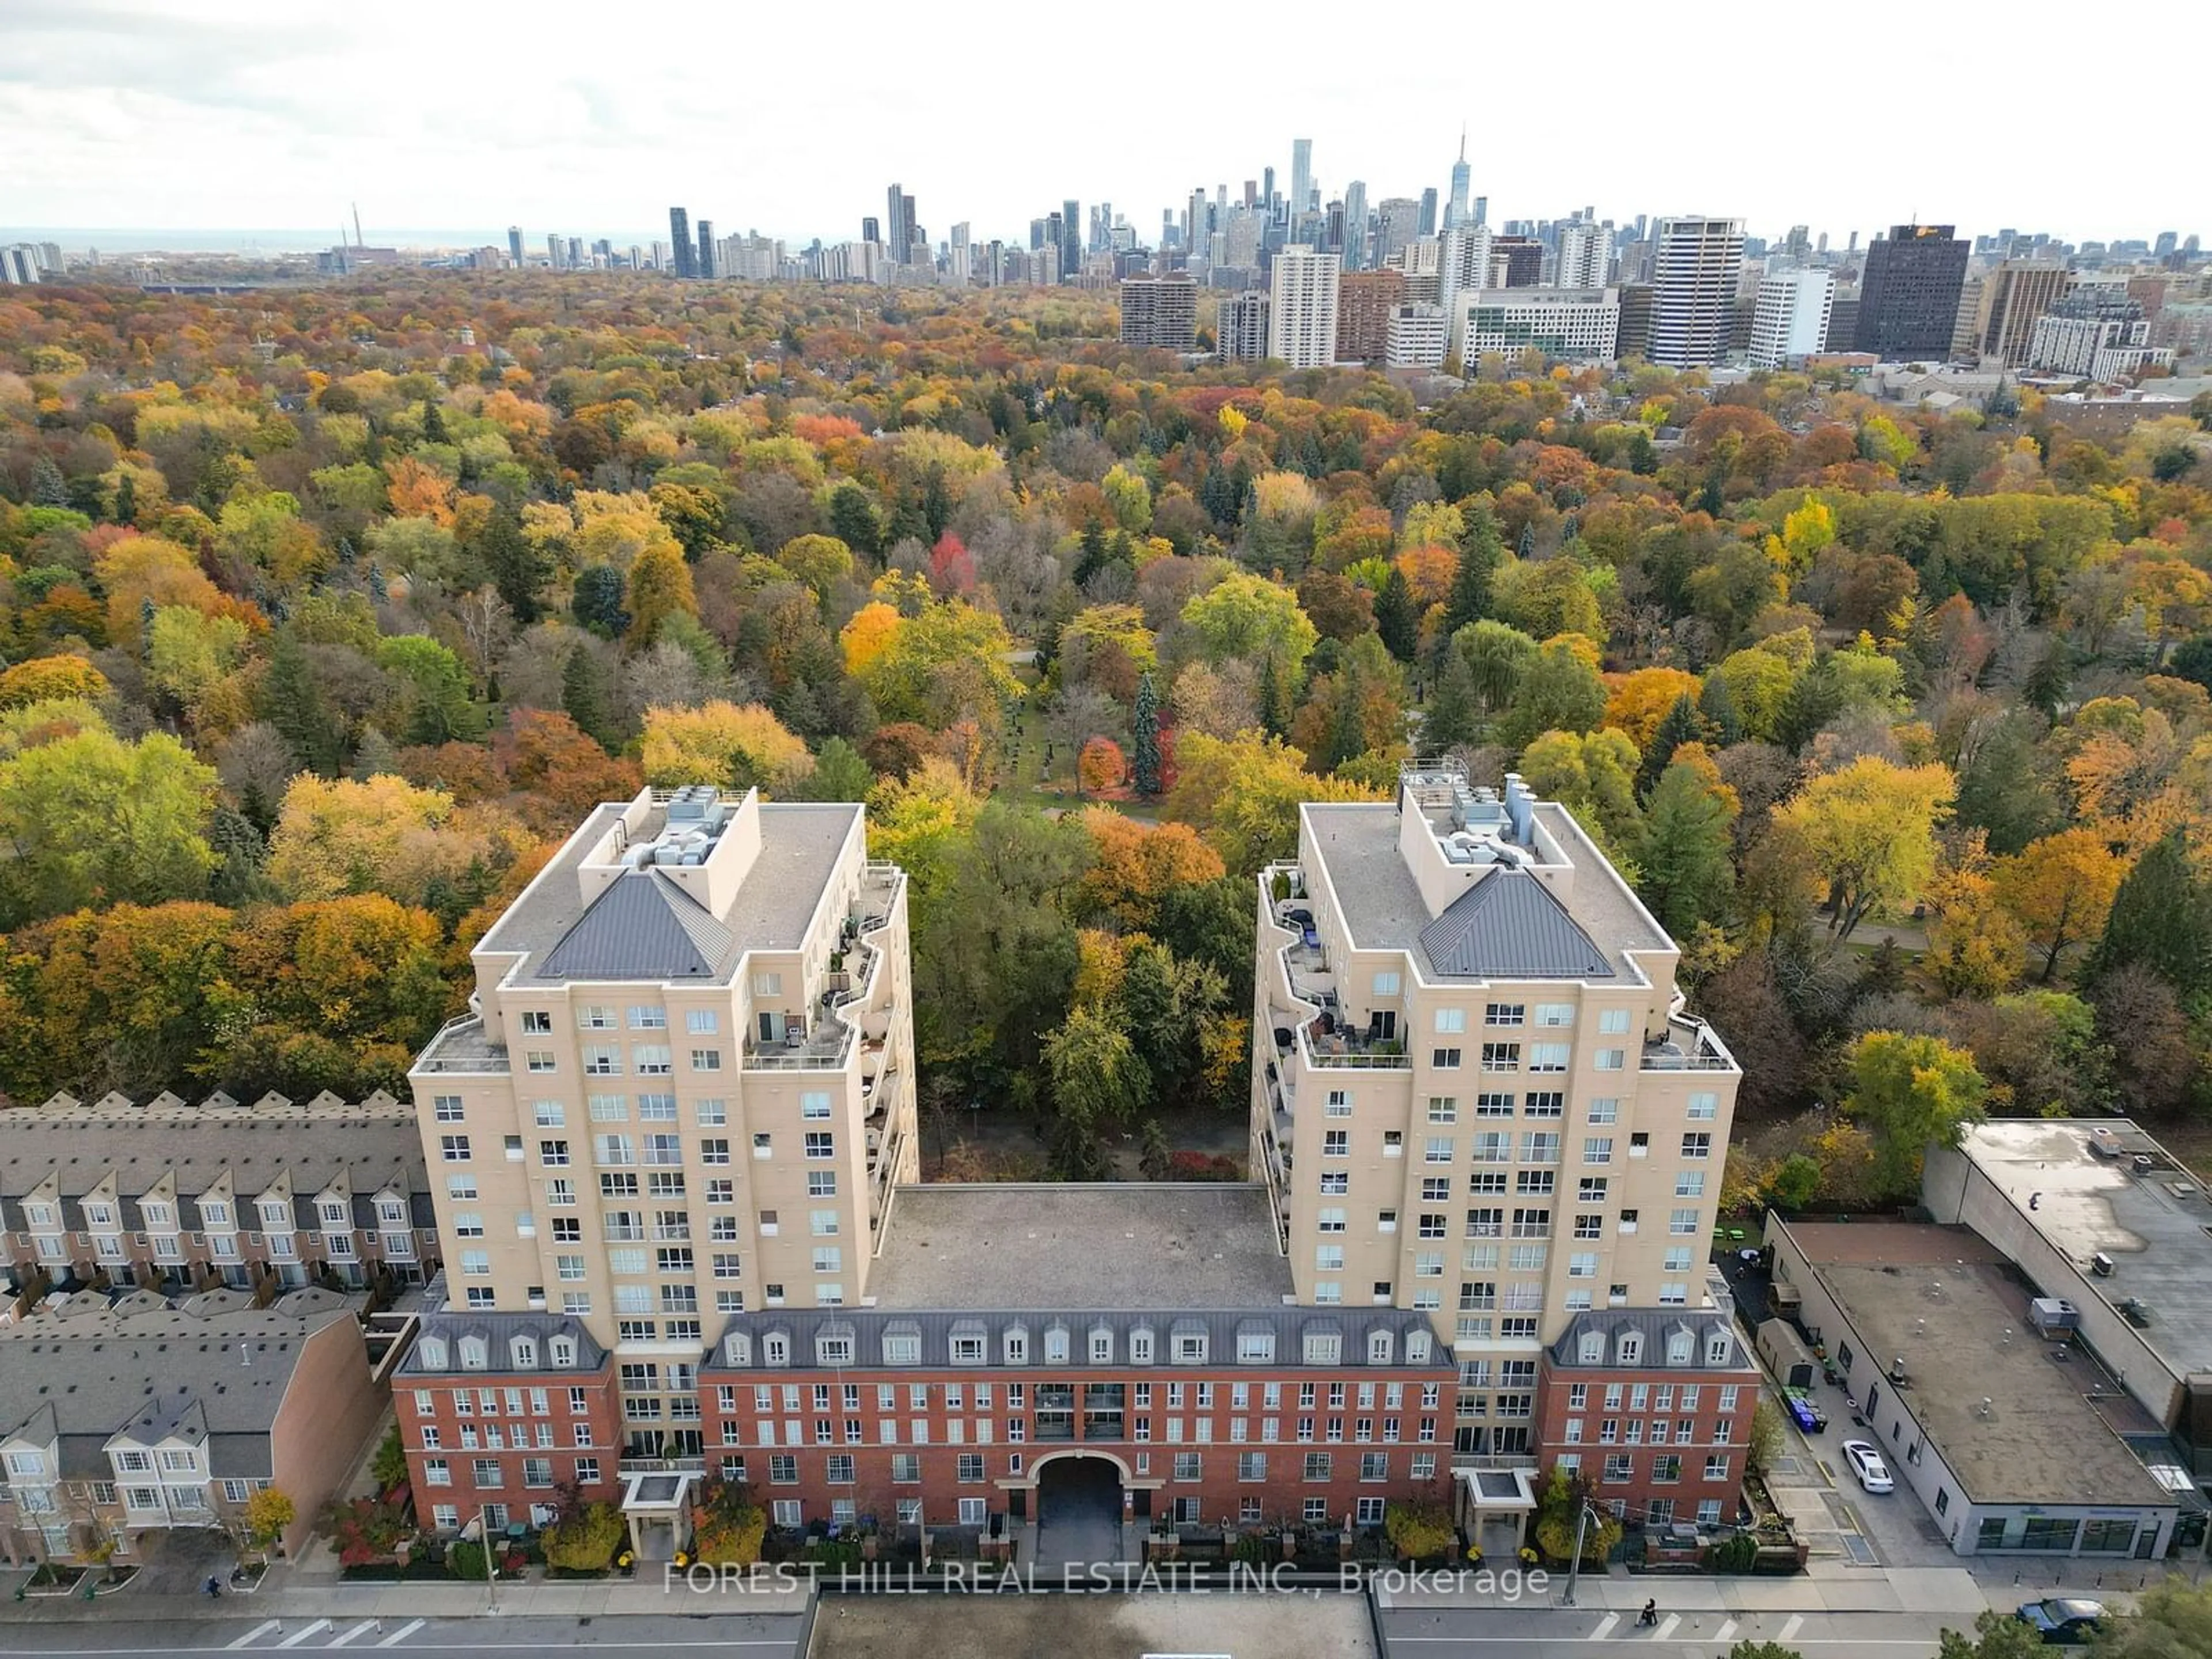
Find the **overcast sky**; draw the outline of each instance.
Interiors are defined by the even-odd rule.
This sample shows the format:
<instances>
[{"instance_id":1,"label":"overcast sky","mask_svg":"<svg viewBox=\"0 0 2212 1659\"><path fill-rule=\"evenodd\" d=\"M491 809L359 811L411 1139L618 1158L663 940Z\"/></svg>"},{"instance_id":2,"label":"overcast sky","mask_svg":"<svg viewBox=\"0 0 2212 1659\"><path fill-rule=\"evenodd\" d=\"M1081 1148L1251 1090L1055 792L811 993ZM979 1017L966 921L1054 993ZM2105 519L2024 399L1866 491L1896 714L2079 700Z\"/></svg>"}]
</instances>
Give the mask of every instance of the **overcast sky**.
<instances>
[{"instance_id":1,"label":"overcast sky","mask_svg":"<svg viewBox=\"0 0 2212 1659\"><path fill-rule=\"evenodd\" d=\"M665 234L666 207L794 240L852 238L900 179L933 240L965 219L977 239L1015 237L1066 197L1109 200L1148 240L1194 184L1231 187L1272 163L1287 189L1291 138L1309 136L1325 200L1360 178L1370 201L1446 187L1462 124L1491 219L1694 211L1743 216L1753 234L1778 235L1800 221L1836 240L1916 216L1981 234L2007 225L2081 240L2211 229L2200 157L2190 157L2190 89L2156 91L2158 64L2200 65L2208 28L2200 0L2106 0L2091 40L2052 15L1983 0L1857 0L1840 9L1755 0L1401 7L1282 3L1058 5L1042 0L574 3L573 0L0 0L0 234L11 226L323 228L357 201L372 244L401 228L621 236ZM2088 76L2068 67L2075 50L2116 56Z\"/></svg>"}]
</instances>

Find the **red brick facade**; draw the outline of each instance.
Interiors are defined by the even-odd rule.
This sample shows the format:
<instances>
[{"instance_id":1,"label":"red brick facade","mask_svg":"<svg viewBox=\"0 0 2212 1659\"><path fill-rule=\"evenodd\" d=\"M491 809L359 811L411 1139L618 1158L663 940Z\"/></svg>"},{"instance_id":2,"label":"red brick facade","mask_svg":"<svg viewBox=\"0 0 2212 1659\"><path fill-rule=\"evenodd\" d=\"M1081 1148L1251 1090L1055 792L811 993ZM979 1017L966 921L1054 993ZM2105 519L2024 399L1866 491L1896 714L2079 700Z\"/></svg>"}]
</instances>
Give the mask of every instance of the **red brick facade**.
<instances>
[{"instance_id":1,"label":"red brick facade","mask_svg":"<svg viewBox=\"0 0 2212 1659\"><path fill-rule=\"evenodd\" d=\"M1547 1356L1538 1389L1537 1454L1546 1471L1562 1461L1582 1469L1600 1502L1620 1505L1629 1518L1656 1522L1734 1519L1738 1509L1753 1412L1759 1401L1759 1372L1752 1365L1693 1370L1559 1365Z\"/></svg>"},{"instance_id":2,"label":"red brick facade","mask_svg":"<svg viewBox=\"0 0 2212 1659\"><path fill-rule=\"evenodd\" d=\"M701 1378L708 1468L745 1479L784 1525L870 1513L889 1522L913 1500L933 1523L971 1521L994 1511L1036 1517L1041 1468L1059 1456L1097 1456L1116 1467L1128 1515L1256 1521L1380 1519L1385 1500L1443 1497L1449 1462L1449 1376L1344 1369L1213 1371L1178 1367L1171 1375L1154 1370L708 1370Z\"/></svg>"},{"instance_id":3,"label":"red brick facade","mask_svg":"<svg viewBox=\"0 0 2212 1659\"><path fill-rule=\"evenodd\" d=\"M513 1521L527 1521L531 1504L551 1505L556 1488L574 1484L586 1498L613 1500L620 1496L621 1410L614 1365L608 1361L593 1372L471 1372L464 1376L404 1376L394 1385L393 1398L418 1516L440 1525L465 1524L485 1504L505 1504ZM434 1520L441 1506L453 1510L451 1523Z\"/></svg>"}]
</instances>

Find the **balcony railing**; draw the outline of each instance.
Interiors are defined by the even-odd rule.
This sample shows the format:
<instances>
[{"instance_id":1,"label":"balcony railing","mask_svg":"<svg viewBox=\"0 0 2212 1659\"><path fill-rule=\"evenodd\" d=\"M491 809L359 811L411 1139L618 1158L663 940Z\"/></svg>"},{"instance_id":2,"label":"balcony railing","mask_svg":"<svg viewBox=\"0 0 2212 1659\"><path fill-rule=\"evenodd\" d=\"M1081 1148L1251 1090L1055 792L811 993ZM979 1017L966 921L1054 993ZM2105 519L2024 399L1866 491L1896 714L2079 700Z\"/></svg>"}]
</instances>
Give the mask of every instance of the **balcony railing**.
<instances>
[{"instance_id":1,"label":"balcony railing","mask_svg":"<svg viewBox=\"0 0 2212 1659\"><path fill-rule=\"evenodd\" d=\"M423 1072L503 1076L511 1073L511 1062L506 1048L491 1041L480 1015L470 1012L450 1020L438 1030L416 1062L414 1069Z\"/></svg>"},{"instance_id":2,"label":"balcony railing","mask_svg":"<svg viewBox=\"0 0 2212 1659\"><path fill-rule=\"evenodd\" d=\"M1639 1069L1645 1071L1735 1071L1738 1064L1705 1021L1676 1015L1669 1018L1666 1036L1657 1042L1647 1042L1639 1055Z\"/></svg>"}]
</instances>

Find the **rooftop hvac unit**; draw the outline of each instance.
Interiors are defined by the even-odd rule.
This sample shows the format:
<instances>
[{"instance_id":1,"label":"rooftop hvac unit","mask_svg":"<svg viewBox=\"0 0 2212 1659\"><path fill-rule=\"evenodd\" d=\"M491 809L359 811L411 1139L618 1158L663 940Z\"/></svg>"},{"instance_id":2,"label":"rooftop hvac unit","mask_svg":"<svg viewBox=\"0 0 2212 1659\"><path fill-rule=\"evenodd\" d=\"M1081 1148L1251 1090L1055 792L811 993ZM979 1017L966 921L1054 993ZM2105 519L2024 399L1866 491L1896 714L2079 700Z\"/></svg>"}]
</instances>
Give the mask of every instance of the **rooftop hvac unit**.
<instances>
[{"instance_id":1,"label":"rooftop hvac unit","mask_svg":"<svg viewBox=\"0 0 2212 1659\"><path fill-rule=\"evenodd\" d=\"M2089 1261L2093 1273L2100 1277L2110 1277L2114 1273L2116 1267L2114 1261L2108 1254L2100 1251L2094 1254Z\"/></svg>"}]
</instances>

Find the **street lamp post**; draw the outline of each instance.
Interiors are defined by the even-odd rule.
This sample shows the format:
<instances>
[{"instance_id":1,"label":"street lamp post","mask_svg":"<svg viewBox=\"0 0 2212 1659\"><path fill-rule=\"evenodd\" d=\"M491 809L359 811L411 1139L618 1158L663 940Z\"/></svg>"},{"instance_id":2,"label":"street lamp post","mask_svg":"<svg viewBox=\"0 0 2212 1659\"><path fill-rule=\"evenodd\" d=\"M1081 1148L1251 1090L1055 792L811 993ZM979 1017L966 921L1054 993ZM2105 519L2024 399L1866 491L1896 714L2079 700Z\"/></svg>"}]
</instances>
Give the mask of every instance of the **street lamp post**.
<instances>
[{"instance_id":1,"label":"street lamp post","mask_svg":"<svg viewBox=\"0 0 2212 1659\"><path fill-rule=\"evenodd\" d=\"M499 1612L495 1586L495 1569L491 1534L489 1522L488 1506L479 1506L479 1522L482 1546L484 1552L488 1598L487 1614L495 1614Z\"/></svg>"},{"instance_id":2,"label":"street lamp post","mask_svg":"<svg viewBox=\"0 0 2212 1659\"><path fill-rule=\"evenodd\" d=\"M1570 1568L1562 1598L1562 1606L1571 1607L1576 1606L1576 1590L1587 1526L1593 1514L1592 1505L1585 1498L1578 1512Z\"/></svg>"}]
</instances>

